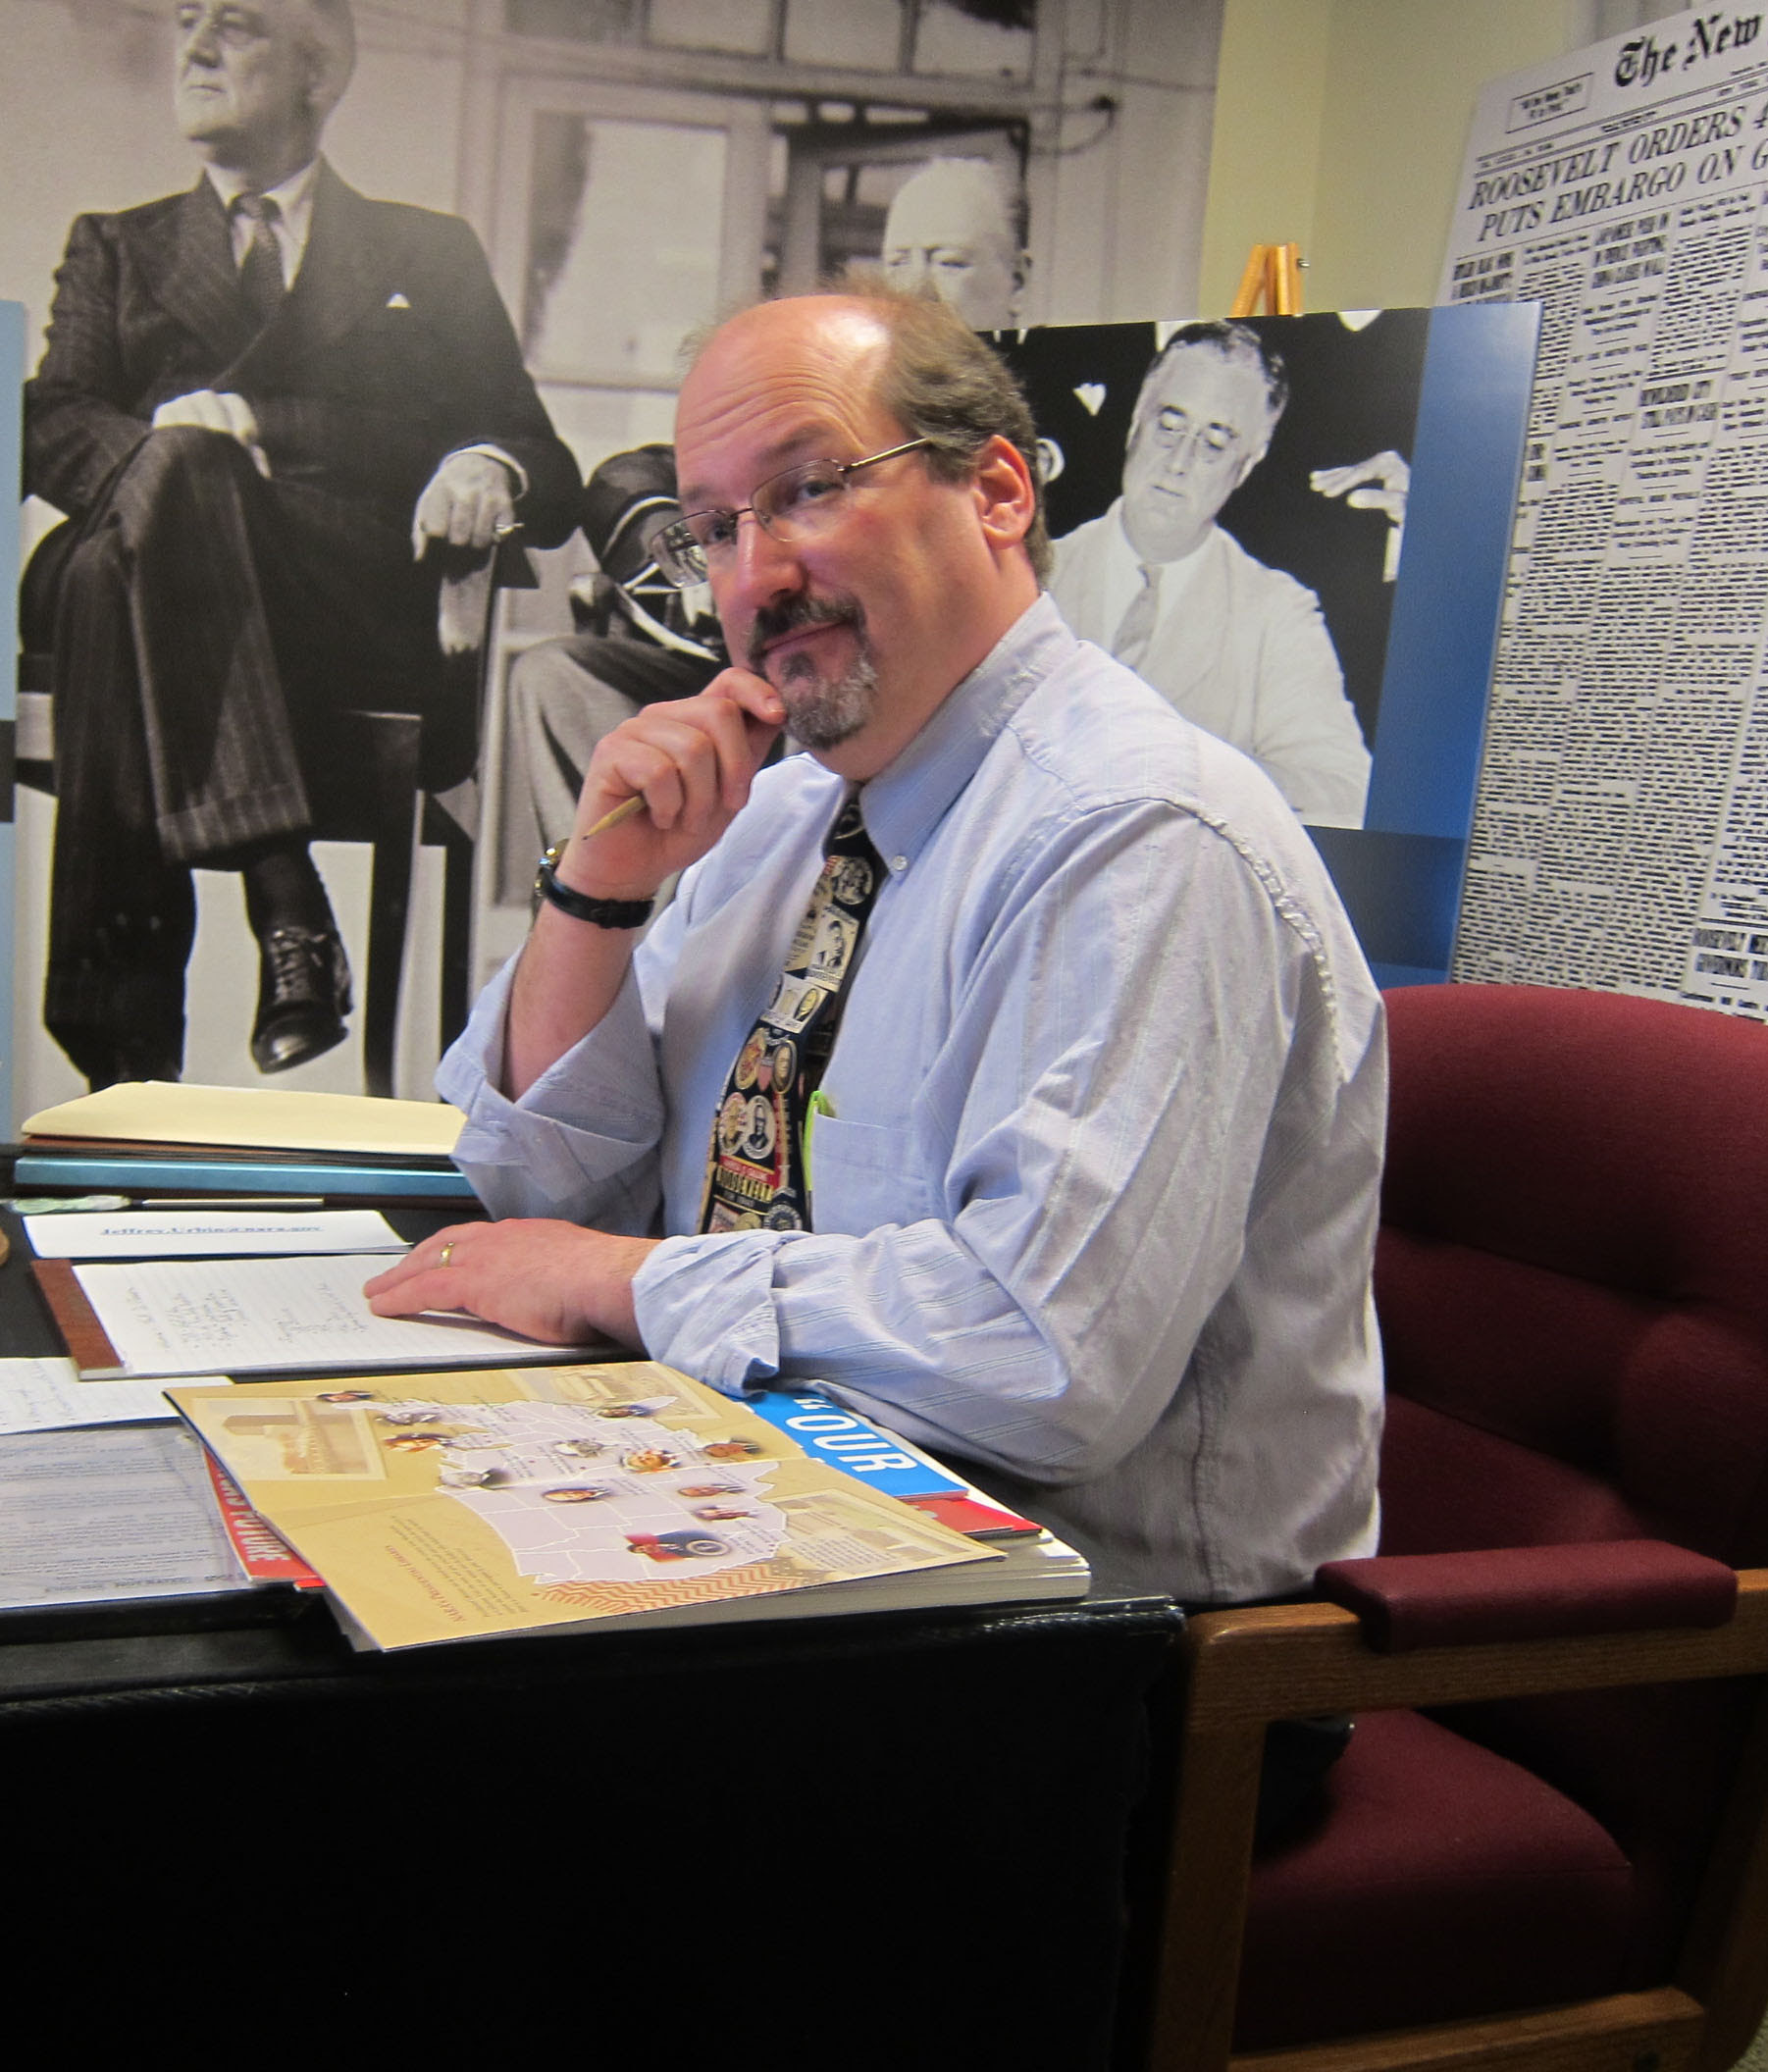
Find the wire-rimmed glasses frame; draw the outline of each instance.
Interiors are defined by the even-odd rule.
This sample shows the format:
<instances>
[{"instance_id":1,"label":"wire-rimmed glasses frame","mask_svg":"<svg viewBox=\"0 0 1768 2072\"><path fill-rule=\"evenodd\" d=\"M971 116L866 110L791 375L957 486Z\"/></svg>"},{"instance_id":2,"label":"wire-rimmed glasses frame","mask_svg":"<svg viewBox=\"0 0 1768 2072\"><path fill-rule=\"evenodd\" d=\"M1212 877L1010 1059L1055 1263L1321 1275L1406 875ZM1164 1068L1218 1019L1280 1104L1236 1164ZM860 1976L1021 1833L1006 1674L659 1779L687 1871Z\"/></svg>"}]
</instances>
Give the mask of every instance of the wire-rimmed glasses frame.
<instances>
[{"instance_id":1,"label":"wire-rimmed glasses frame","mask_svg":"<svg viewBox=\"0 0 1768 2072\"><path fill-rule=\"evenodd\" d=\"M1195 454L1207 466L1225 465L1237 457L1244 443L1240 433L1232 427L1215 422L1194 420L1180 405L1168 405L1154 411L1147 422L1148 435L1166 455L1184 449Z\"/></svg>"},{"instance_id":2,"label":"wire-rimmed glasses frame","mask_svg":"<svg viewBox=\"0 0 1768 2072\"><path fill-rule=\"evenodd\" d=\"M691 588L707 581L712 562L734 551L741 518L749 514L772 538L789 546L824 533L843 511L850 476L880 463L931 446L935 441L923 436L851 462L815 459L779 472L755 486L749 505L736 508L714 506L689 512L651 535L648 544L658 569L676 588Z\"/></svg>"}]
</instances>

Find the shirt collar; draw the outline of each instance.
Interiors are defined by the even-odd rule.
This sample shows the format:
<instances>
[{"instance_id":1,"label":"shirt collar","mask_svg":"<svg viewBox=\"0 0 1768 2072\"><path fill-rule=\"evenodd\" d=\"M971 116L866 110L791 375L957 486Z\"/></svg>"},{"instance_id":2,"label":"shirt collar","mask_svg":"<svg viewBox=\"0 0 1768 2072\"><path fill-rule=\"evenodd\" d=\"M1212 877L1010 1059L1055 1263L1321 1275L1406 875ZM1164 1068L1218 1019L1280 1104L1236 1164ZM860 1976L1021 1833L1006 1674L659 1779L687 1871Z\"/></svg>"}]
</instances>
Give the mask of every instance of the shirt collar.
<instances>
[{"instance_id":1,"label":"shirt collar","mask_svg":"<svg viewBox=\"0 0 1768 2072\"><path fill-rule=\"evenodd\" d=\"M304 251L310 229L314 189L322 161L317 157L278 185L261 191L276 201L290 243L297 252ZM235 170L209 164L203 170L230 216L235 199L251 185L244 175Z\"/></svg>"},{"instance_id":2,"label":"shirt collar","mask_svg":"<svg viewBox=\"0 0 1768 2072\"><path fill-rule=\"evenodd\" d=\"M1114 548L1121 565L1127 565L1138 574L1144 565L1157 567L1163 571L1183 569L1200 555L1209 544L1219 529L1213 520L1195 547L1187 554L1173 560L1153 564L1144 564L1126 530L1123 501L1120 496L1111 508L1116 521L1111 533Z\"/></svg>"},{"instance_id":3,"label":"shirt collar","mask_svg":"<svg viewBox=\"0 0 1768 2072\"><path fill-rule=\"evenodd\" d=\"M973 776L993 742L1005 729L1026 698L1076 642L1052 599L1043 593L1013 625L981 663L960 682L892 763L862 788L860 799L867 833L889 866L899 870L913 861L941 819Z\"/></svg>"}]
</instances>

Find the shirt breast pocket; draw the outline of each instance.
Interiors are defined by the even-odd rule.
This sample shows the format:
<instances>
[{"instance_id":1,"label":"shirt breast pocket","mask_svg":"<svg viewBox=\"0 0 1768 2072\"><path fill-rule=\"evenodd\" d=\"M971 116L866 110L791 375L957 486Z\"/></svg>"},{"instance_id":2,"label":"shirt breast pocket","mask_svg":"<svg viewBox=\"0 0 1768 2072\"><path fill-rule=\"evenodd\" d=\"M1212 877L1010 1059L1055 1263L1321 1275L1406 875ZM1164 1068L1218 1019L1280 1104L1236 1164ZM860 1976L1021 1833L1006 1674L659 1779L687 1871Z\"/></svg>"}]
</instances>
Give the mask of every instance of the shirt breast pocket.
<instances>
[{"instance_id":1,"label":"shirt breast pocket","mask_svg":"<svg viewBox=\"0 0 1768 2072\"><path fill-rule=\"evenodd\" d=\"M816 1115L811 1135L810 1173L812 1225L818 1232L862 1235L885 1224L906 1224L938 1214L934 1187L918 1166L908 1129L850 1121L826 1113Z\"/></svg>"}]
</instances>

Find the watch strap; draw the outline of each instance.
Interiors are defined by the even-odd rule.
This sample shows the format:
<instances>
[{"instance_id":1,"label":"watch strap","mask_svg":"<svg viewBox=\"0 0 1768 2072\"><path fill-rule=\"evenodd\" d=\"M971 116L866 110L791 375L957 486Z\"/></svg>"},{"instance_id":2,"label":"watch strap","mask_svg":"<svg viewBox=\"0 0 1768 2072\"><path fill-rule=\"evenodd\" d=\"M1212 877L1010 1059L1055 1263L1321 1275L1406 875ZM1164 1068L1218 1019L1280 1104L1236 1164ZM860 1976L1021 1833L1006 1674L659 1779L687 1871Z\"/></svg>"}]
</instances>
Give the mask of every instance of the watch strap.
<instances>
[{"instance_id":1,"label":"watch strap","mask_svg":"<svg viewBox=\"0 0 1768 2072\"><path fill-rule=\"evenodd\" d=\"M542 855L534 882L537 910L542 900L573 918L597 926L612 929L632 929L644 926L653 912L654 899L621 901L590 897L559 882L555 868L563 845L553 844Z\"/></svg>"}]
</instances>

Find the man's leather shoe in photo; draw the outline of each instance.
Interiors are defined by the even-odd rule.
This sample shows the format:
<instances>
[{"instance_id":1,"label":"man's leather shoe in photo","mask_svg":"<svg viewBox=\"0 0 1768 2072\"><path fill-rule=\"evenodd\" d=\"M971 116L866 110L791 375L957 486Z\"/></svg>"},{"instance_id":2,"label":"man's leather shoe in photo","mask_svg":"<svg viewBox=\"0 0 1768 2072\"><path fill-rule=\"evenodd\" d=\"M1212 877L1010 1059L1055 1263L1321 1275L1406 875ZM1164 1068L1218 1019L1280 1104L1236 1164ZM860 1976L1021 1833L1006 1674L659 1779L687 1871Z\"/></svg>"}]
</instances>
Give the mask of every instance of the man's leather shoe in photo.
<instances>
[{"instance_id":1,"label":"man's leather shoe in photo","mask_svg":"<svg viewBox=\"0 0 1768 2072\"><path fill-rule=\"evenodd\" d=\"M335 931L284 926L269 929L261 940L260 992L250 1047L254 1062L263 1074L286 1070L328 1052L345 1039L344 1017L351 1010L350 972L342 945Z\"/></svg>"}]
</instances>

